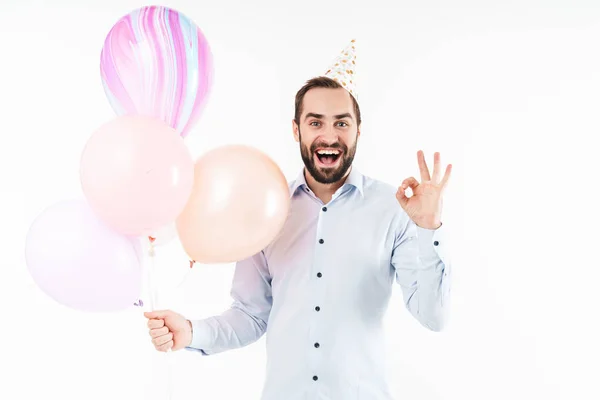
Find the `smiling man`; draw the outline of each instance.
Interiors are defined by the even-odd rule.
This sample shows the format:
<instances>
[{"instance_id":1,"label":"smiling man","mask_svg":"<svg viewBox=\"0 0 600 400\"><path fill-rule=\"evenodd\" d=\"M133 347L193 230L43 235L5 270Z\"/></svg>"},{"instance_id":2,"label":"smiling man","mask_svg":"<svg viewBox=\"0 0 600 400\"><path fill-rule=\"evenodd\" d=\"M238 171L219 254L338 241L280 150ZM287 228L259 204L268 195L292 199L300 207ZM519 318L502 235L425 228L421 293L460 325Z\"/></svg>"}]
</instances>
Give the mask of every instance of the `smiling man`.
<instances>
[{"instance_id":1,"label":"smiling man","mask_svg":"<svg viewBox=\"0 0 600 400\"><path fill-rule=\"evenodd\" d=\"M328 77L319 77L311 80L299 91L296 97L296 114L293 121L293 130L295 140L300 143L300 150L307 174L303 175L309 187L314 189L315 194L325 203L329 202L333 194L343 183L351 169L356 151L357 141L360 134L360 111L352 96L335 81Z\"/></svg>"},{"instance_id":2,"label":"smiling man","mask_svg":"<svg viewBox=\"0 0 600 400\"><path fill-rule=\"evenodd\" d=\"M296 95L296 109L292 127L305 167L290 185L291 210L281 234L260 253L237 263L231 294L234 300L231 308L220 315L201 320L189 321L173 311L159 311L146 314L153 342L158 350L189 348L205 355L212 355L253 343L266 333L268 361L262 400L392 400L386 381L383 318L391 296L394 281L401 287L405 307L423 327L433 331L441 331L447 321L451 272L441 219L443 191L452 172L450 164L441 178L440 155L435 152L433 174L429 170L422 152L416 153L422 181L412 177L405 179L398 189L362 174L352 166L362 123L354 83L354 42L341 53L325 76L310 80ZM409 186L414 194L408 198L405 191Z\"/></svg>"}]
</instances>

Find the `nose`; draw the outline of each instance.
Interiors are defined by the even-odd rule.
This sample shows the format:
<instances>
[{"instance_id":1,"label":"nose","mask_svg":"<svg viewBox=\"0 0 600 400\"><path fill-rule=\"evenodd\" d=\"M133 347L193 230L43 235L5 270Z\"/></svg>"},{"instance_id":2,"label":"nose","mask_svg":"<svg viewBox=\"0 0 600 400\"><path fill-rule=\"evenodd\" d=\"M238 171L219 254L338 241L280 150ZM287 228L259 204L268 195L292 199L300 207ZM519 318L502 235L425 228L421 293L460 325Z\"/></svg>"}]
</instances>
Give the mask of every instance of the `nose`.
<instances>
[{"instance_id":1,"label":"nose","mask_svg":"<svg viewBox=\"0 0 600 400\"><path fill-rule=\"evenodd\" d=\"M330 125L327 125L326 129L324 129L323 134L323 140L329 144L333 144L337 142L338 140L338 136L336 131L334 127Z\"/></svg>"}]
</instances>

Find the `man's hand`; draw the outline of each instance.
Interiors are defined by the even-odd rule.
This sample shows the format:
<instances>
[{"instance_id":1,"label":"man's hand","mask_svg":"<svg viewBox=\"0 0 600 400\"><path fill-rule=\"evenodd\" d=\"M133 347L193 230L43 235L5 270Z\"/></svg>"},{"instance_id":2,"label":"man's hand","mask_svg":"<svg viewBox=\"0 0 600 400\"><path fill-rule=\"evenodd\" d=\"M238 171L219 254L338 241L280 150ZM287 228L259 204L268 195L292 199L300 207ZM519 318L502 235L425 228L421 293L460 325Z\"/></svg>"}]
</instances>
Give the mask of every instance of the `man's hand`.
<instances>
[{"instance_id":1,"label":"man's hand","mask_svg":"<svg viewBox=\"0 0 600 400\"><path fill-rule=\"evenodd\" d=\"M173 351L179 350L190 345L192 340L192 327L190 322L180 314L168 310L143 313L148 320L149 333L152 338L152 342L158 351L166 352L170 349Z\"/></svg>"},{"instance_id":2,"label":"man's hand","mask_svg":"<svg viewBox=\"0 0 600 400\"><path fill-rule=\"evenodd\" d=\"M402 207L417 226L427 229L438 229L441 225L442 201L442 195L450 177L452 166L450 163L447 167L444 175L440 182L440 152L434 153L434 164L433 177L430 176L429 170L425 161L423 152L419 150L417 155L421 178L421 184L413 177L408 178L403 181L396 194L396 198ZM405 191L409 186L414 194L409 198L406 196Z\"/></svg>"}]
</instances>

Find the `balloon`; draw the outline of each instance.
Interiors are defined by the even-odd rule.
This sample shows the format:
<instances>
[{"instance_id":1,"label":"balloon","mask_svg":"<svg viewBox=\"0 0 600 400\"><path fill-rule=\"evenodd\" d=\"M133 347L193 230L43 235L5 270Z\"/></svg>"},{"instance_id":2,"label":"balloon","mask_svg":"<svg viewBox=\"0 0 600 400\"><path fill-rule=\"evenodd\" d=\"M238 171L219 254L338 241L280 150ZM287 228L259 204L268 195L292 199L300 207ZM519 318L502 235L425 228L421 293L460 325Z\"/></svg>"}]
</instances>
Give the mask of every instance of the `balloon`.
<instances>
[{"instance_id":1,"label":"balloon","mask_svg":"<svg viewBox=\"0 0 600 400\"><path fill-rule=\"evenodd\" d=\"M133 239L116 233L98 219L84 200L62 201L49 207L38 216L28 231L26 242L26 260L28 269L36 284L48 295L61 304L80 311L97 312L119 311L131 307L140 295L143 273L141 262L142 258L140 243Z\"/></svg>"},{"instance_id":2,"label":"balloon","mask_svg":"<svg viewBox=\"0 0 600 400\"><path fill-rule=\"evenodd\" d=\"M283 174L274 161L263 153L250 147L239 145L231 145L215 149L207 153L196 162L194 176L195 180L193 191L185 208L176 221L177 228L181 242L187 254L195 261L206 263L222 263L238 261L261 251L275 238L282 228L288 214L290 199L288 185Z\"/></svg>"},{"instance_id":3,"label":"balloon","mask_svg":"<svg viewBox=\"0 0 600 400\"><path fill-rule=\"evenodd\" d=\"M131 114L145 115L157 118L177 130L184 138L196 123L204 107L212 85L212 75L213 63L209 45L202 32L190 19L172 9L160 6L147 6L136 10L121 18L108 33L102 50L100 67L103 86L112 108L118 115Z\"/></svg>"},{"instance_id":4,"label":"balloon","mask_svg":"<svg viewBox=\"0 0 600 400\"><path fill-rule=\"evenodd\" d=\"M146 235L175 221L177 216L183 209L191 193L193 185L194 161L183 140L176 131L159 120L140 116L124 116L119 117L103 126L91 136L82 154L80 172L83 191L92 208L102 220L120 233L133 236Z\"/></svg>"}]
</instances>

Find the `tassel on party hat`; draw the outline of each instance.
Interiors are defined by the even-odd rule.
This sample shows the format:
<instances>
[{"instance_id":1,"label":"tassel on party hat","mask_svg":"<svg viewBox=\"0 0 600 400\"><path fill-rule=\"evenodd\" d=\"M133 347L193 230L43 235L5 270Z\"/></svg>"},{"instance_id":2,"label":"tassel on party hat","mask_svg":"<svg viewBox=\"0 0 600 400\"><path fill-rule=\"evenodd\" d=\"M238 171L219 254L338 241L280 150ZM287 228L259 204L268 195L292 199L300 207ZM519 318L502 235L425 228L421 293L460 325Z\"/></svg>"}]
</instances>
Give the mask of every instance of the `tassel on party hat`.
<instances>
[{"instance_id":1,"label":"tassel on party hat","mask_svg":"<svg viewBox=\"0 0 600 400\"><path fill-rule=\"evenodd\" d=\"M325 76L334 80L340 84L356 99L358 99L356 89L355 75L356 67L355 40L352 40L350 44L339 54L325 74Z\"/></svg>"}]
</instances>

